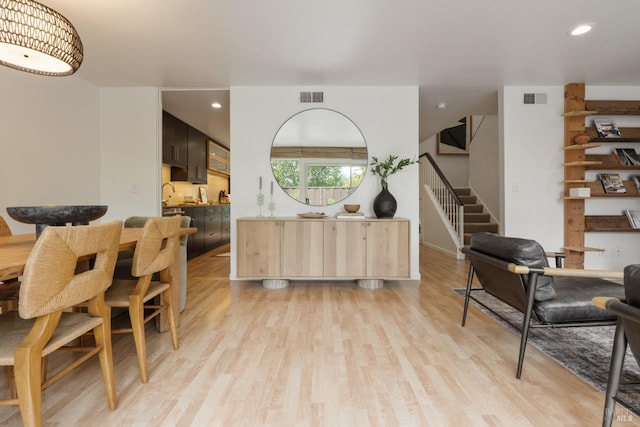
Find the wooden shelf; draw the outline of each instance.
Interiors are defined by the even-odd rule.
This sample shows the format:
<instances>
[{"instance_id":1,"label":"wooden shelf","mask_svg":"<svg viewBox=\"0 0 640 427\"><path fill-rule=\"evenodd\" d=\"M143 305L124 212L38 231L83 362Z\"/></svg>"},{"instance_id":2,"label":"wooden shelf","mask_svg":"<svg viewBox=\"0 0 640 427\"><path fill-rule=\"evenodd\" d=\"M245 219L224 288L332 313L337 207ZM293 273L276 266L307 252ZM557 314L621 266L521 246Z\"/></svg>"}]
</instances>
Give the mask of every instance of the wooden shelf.
<instances>
[{"instance_id":1,"label":"wooden shelf","mask_svg":"<svg viewBox=\"0 0 640 427\"><path fill-rule=\"evenodd\" d=\"M606 115L640 115L640 101L624 101L602 100L584 100L585 109L587 110L598 111L591 114Z\"/></svg>"},{"instance_id":2,"label":"wooden shelf","mask_svg":"<svg viewBox=\"0 0 640 427\"><path fill-rule=\"evenodd\" d=\"M577 144L569 146L564 147L565 150L584 150L598 147L602 144L595 144L589 143L587 144Z\"/></svg>"},{"instance_id":3,"label":"wooden shelf","mask_svg":"<svg viewBox=\"0 0 640 427\"><path fill-rule=\"evenodd\" d=\"M587 162L593 162L590 164L585 166L587 170L640 170L640 166L634 166L622 165L615 154L586 154L585 158ZM569 164L565 164L565 166L574 166Z\"/></svg>"},{"instance_id":4,"label":"wooden shelf","mask_svg":"<svg viewBox=\"0 0 640 427\"><path fill-rule=\"evenodd\" d=\"M607 143L619 143L640 142L640 127L623 127L619 128L621 137L611 138L606 138L598 137L596 129L592 127L585 128L585 133L591 137L590 142Z\"/></svg>"},{"instance_id":5,"label":"wooden shelf","mask_svg":"<svg viewBox=\"0 0 640 427\"><path fill-rule=\"evenodd\" d=\"M600 161L578 161L574 162L564 163L563 166L568 167L580 167L595 166L600 165L603 163Z\"/></svg>"},{"instance_id":6,"label":"wooden shelf","mask_svg":"<svg viewBox=\"0 0 640 427\"><path fill-rule=\"evenodd\" d=\"M594 115L598 114L598 111L589 111L583 110L581 111L573 111L565 112L564 115L566 117L585 117L590 115Z\"/></svg>"},{"instance_id":7,"label":"wooden shelf","mask_svg":"<svg viewBox=\"0 0 640 427\"><path fill-rule=\"evenodd\" d=\"M588 198L609 198L616 197L614 198L627 197L640 197L640 194L632 181L623 181L623 183L626 193L605 193L602 184L600 180L590 181L586 183L585 187L590 188L591 192L591 196Z\"/></svg>"},{"instance_id":8,"label":"wooden shelf","mask_svg":"<svg viewBox=\"0 0 640 427\"><path fill-rule=\"evenodd\" d=\"M614 152L607 154L587 154L584 150L605 144L613 148L619 148L609 144L640 143L640 128L636 127L620 128L621 138L600 138L587 116L599 116L640 115L640 101L585 101L585 83L572 83L565 85L564 106L564 174L565 178L564 187L567 194L571 188L578 188L582 187L590 189L590 198L564 196L564 242L566 254L564 265L568 268L584 268L585 252L604 251L601 249L585 247L584 232L604 232L637 231L629 225L626 215L585 215L585 199L594 199L640 197L639 193L632 181L623 181L626 192L621 194L606 194L600 180L585 181L585 171L640 171L640 166L630 166L621 164L614 149L608 150ZM574 139L584 131L590 138L589 142L580 147L576 145Z\"/></svg>"},{"instance_id":9,"label":"wooden shelf","mask_svg":"<svg viewBox=\"0 0 640 427\"><path fill-rule=\"evenodd\" d=\"M594 181L582 179L570 179L568 180L564 180L565 184L581 184L593 182Z\"/></svg>"},{"instance_id":10,"label":"wooden shelf","mask_svg":"<svg viewBox=\"0 0 640 427\"><path fill-rule=\"evenodd\" d=\"M626 215L587 215L585 218L585 231L590 232L640 232L640 229L635 229L631 227L627 218Z\"/></svg>"},{"instance_id":11,"label":"wooden shelf","mask_svg":"<svg viewBox=\"0 0 640 427\"><path fill-rule=\"evenodd\" d=\"M599 248L587 247L577 247L567 246L563 248L565 251L578 252L582 253L587 252L604 252L604 249Z\"/></svg>"}]
</instances>

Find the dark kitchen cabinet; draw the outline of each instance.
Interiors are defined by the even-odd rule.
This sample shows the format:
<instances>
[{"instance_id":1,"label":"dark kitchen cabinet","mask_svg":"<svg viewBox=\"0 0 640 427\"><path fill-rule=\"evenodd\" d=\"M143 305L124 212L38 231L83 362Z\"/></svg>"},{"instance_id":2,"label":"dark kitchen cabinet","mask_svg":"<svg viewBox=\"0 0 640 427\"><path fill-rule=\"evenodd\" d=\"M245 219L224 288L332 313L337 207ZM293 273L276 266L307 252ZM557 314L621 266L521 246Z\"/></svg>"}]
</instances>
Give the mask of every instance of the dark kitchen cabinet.
<instances>
[{"instance_id":1,"label":"dark kitchen cabinet","mask_svg":"<svg viewBox=\"0 0 640 427\"><path fill-rule=\"evenodd\" d=\"M184 207L183 209L186 215L191 217L191 227L197 228L197 232L193 234L189 235L187 242L187 258L190 259L204 252L205 240L205 210L200 207Z\"/></svg>"},{"instance_id":2,"label":"dark kitchen cabinet","mask_svg":"<svg viewBox=\"0 0 640 427\"><path fill-rule=\"evenodd\" d=\"M216 247L220 244L222 236L221 219L222 221L222 211L221 206L210 206L205 208L205 250L210 250Z\"/></svg>"},{"instance_id":3,"label":"dark kitchen cabinet","mask_svg":"<svg viewBox=\"0 0 640 427\"><path fill-rule=\"evenodd\" d=\"M229 205L214 205L208 206L181 207L185 214L192 218L191 227L197 227L197 232L188 236L187 243L187 258L190 259L194 257L216 248L224 244L228 244L230 239L230 212Z\"/></svg>"},{"instance_id":4,"label":"dark kitchen cabinet","mask_svg":"<svg viewBox=\"0 0 640 427\"><path fill-rule=\"evenodd\" d=\"M222 212L221 221L221 238L220 245L224 244L228 244L230 241L230 205L221 205Z\"/></svg>"},{"instance_id":5,"label":"dark kitchen cabinet","mask_svg":"<svg viewBox=\"0 0 640 427\"><path fill-rule=\"evenodd\" d=\"M162 122L162 127L163 131L162 138L162 144L163 162L171 166L186 169L188 164L188 125L165 111L163 111Z\"/></svg>"},{"instance_id":6,"label":"dark kitchen cabinet","mask_svg":"<svg viewBox=\"0 0 640 427\"><path fill-rule=\"evenodd\" d=\"M189 127L188 132L188 157L187 180L197 184L207 184L207 145L208 137L203 133L194 128Z\"/></svg>"}]
</instances>

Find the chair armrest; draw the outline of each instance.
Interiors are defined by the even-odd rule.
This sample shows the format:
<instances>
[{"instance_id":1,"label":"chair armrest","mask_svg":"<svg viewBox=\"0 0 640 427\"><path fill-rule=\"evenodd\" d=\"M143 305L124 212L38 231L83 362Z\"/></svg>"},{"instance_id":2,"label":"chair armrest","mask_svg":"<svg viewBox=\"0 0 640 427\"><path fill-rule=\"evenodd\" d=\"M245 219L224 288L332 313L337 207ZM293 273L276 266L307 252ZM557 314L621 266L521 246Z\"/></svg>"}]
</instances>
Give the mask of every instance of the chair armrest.
<instances>
[{"instance_id":1,"label":"chair armrest","mask_svg":"<svg viewBox=\"0 0 640 427\"><path fill-rule=\"evenodd\" d=\"M554 258L555 260L555 264L556 268L562 268L563 266L563 261L565 257L565 253L563 252L555 252L545 251L545 256L548 258Z\"/></svg>"},{"instance_id":2,"label":"chair armrest","mask_svg":"<svg viewBox=\"0 0 640 427\"><path fill-rule=\"evenodd\" d=\"M596 297L592 298L592 302L595 306L604 310L608 309L606 308L607 302L611 301L612 300L621 301L617 298L613 297L602 296L600 297Z\"/></svg>"},{"instance_id":3,"label":"chair armrest","mask_svg":"<svg viewBox=\"0 0 640 427\"><path fill-rule=\"evenodd\" d=\"M638 323L640 323L640 307L629 305L614 297L596 297L592 299L593 304L614 314L625 319Z\"/></svg>"},{"instance_id":4,"label":"chair armrest","mask_svg":"<svg viewBox=\"0 0 640 427\"><path fill-rule=\"evenodd\" d=\"M566 268L559 268L543 267L542 269L538 268L532 268L525 266L514 264L510 264L508 268L512 272L518 274L527 274L534 272L548 276L582 277L600 278L623 279L624 277L624 272L617 270L590 270Z\"/></svg>"}]
</instances>

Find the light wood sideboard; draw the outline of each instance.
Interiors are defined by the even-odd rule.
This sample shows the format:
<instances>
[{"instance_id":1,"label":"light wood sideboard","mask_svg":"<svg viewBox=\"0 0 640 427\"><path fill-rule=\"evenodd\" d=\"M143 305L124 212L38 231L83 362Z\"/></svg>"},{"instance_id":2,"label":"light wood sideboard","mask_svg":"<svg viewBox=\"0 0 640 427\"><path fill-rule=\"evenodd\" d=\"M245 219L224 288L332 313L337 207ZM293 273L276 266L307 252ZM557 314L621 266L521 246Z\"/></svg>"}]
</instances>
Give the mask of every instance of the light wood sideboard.
<instances>
[{"instance_id":1,"label":"light wood sideboard","mask_svg":"<svg viewBox=\"0 0 640 427\"><path fill-rule=\"evenodd\" d=\"M362 288L381 288L385 279L408 279L410 275L410 252L409 239L410 221L404 218L351 220L334 219L264 218L251 217L237 219L237 277L243 279L260 279L267 288L287 287L289 279L313 279L356 280Z\"/></svg>"}]
</instances>

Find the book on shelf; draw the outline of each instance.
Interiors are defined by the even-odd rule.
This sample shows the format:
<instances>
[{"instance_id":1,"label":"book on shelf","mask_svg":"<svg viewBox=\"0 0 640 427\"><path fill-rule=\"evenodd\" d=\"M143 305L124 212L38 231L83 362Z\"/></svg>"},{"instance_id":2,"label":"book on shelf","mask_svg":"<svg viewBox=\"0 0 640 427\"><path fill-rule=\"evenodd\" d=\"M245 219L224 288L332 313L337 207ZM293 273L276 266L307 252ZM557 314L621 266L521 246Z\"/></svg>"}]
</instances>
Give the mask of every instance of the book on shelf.
<instances>
[{"instance_id":1,"label":"book on shelf","mask_svg":"<svg viewBox=\"0 0 640 427\"><path fill-rule=\"evenodd\" d=\"M625 213L628 219L629 223L632 228L636 229L640 228L640 210L625 210Z\"/></svg>"},{"instance_id":2,"label":"book on shelf","mask_svg":"<svg viewBox=\"0 0 640 427\"><path fill-rule=\"evenodd\" d=\"M640 175L632 175L630 178L634 185L637 191L640 193Z\"/></svg>"},{"instance_id":3,"label":"book on shelf","mask_svg":"<svg viewBox=\"0 0 640 427\"><path fill-rule=\"evenodd\" d=\"M602 138L617 138L621 137L621 133L614 120L608 119L594 119L594 125L596 129L598 136Z\"/></svg>"},{"instance_id":4,"label":"book on shelf","mask_svg":"<svg viewBox=\"0 0 640 427\"><path fill-rule=\"evenodd\" d=\"M364 219L366 215L362 212L348 213L350 212L341 212L336 215L337 220L338 219Z\"/></svg>"},{"instance_id":5,"label":"book on shelf","mask_svg":"<svg viewBox=\"0 0 640 427\"><path fill-rule=\"evenodd\" d=\"M601 180L605 193L610 194L614 193L621 194L626 193L626 190L622 181L618 173L602 173L598 175L600 180Z\"/></svg>"},{"instance_id":6,"label":"book on shelf","mask_svg":"<svg viewBox=\"0 0 640 427\"><path fill-rule=\"evenodd\" d=\"M640 165L640 159L634 148L616 148L614 151L621 165L632 166L636 166Z\"/></svg>"}]
</instances>

